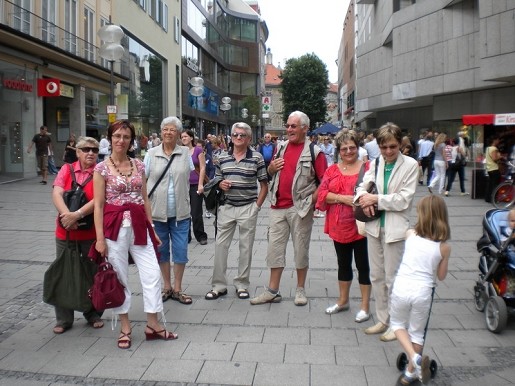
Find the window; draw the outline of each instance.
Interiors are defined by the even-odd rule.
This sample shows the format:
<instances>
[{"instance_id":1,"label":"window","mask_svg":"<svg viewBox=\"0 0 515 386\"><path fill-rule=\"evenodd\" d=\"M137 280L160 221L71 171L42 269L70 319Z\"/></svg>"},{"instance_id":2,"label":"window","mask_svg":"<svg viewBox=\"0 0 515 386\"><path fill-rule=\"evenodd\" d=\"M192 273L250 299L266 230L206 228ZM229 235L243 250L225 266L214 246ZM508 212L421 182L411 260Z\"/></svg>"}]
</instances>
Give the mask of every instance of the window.
<instances>
[{"instance_id":1,"label":"window","mask_svg":"<svg viewBox=\"0 0 515 386\"><path fill-rule=\"evenodd\" d=\"M157 21L158 19L158 0L149 0L150 2L149 13L152 18Z\"/></svg>"},{"instance_id":2,"label":"window","mask_svg":"<svg viewBox=\"0 0 515 386\"><path fill-rule=\"evenodd\" d=\"M30 12L31 8L31 0L14 0L13 24L13 28L22 32L26 34L30 34L31 32L30 23L31 25L31 16Z\"/></svg>"},{"instance_id":3,"label":"window","mask_svg":"<svg viewBox=\"0 0 515 386\"><path fill-rule=\"evenodd\" d=\"M95 48L94 44L94 39L95 29L94 22L95 16L92 10L86 7L84 9L84 41L85 39L84 48L84 58L91 61L95 60L94 48Z\"/></svg>"},{"instance_id":4,"label":"window","mask_svg":"<svg viewBox=\"0 0 515 386\"><path fill-rule=\"evenodd\" d=\"M181 33L180 20L176 17L174 15L174 38L175 42L179 44L180 43Z\"/></svg>"},{"instance_id":5,"label":"window","mask_svg":"<svg viewBox=\"0 0 515 386\"><path fill-rule=\"evenodd\" d=\"M159 15L158 22L165 31L168 31L168 6L161 0L159 0Z\"/></svg>"},{"instance_id":6,"label":"window","mask_svg":"<svg viewBox=\"0 0 515 386\"><path fill-rule=\"evenodd\" d=\"M65 0L65 50L66 50L74 54L78 53L77 52L77 0Z\"/></svg>"},{"instance_id":7,"label":"window","mask_svg":"<svg viewBox=\"0 0 515 386\"><path fill-rule=\"evenodd\" d=\"M41 39L46 42L52 44L56 45L56 27L55 25L57 17L56 8L56 0L42 0L42 34Z\"/></svg>"},{"instance_id":8,"label":"window","mask_svg":"<svg viewBox=\"0 0 515 386\"><path fill-rule=\"evenodd\" d=\"M109 68L109 62L105 59L104 59L99 56L101 58L100 61L100 65L105 68ZM108 24L109 24L109 22L108 20L104 18L100 18L100 27L102 27ZM102 39L100 42L100 46L101 46L105 43Z\"/></svg>"},{"instance_id":9,"label":"window","mask_svg":"<svg viewBox=\"0 0 515 386\"><path fill-rule=\"evenodd\" d=\"M141 8L146 11L147 7L147 0L133 0L137 3L138 3Z\"/></svg>"}]
</instances>

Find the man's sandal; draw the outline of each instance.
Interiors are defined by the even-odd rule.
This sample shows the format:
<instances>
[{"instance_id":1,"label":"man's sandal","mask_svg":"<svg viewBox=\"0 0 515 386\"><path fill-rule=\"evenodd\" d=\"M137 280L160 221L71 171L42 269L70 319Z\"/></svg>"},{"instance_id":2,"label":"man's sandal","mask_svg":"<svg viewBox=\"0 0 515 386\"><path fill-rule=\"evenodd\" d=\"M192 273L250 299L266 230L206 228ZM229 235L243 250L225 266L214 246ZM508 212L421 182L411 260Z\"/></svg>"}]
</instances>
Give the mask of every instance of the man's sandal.
<instances>
[{"instance_id":1,"label":"man's sandal","mask_svg":"<svg viewBox=\"0 0 515 386\"><path fill-rule=\"evenodd\" d=\"M208 300L214 300L219 298L219 297L227 295L227 289L222 290L224 291L219 291L213 290L209 291L205 296L205 299Z\"/></svg>"},{"instance_id":2,"label":"man's sandal","mask_svg":"<svg viewBox=\"0 0 515 386\"><path fill-rule=\"evenodd\" d=\"M248 299L249 297L249 293L247 289L238 289L236 292L238 298L241 299Z\"/></svg>"},{"instance_id":3,"label":"man's sandal","mask_svg":"<svg viewBox=\"0 0 515 386\"><path fill-rule=\"evenodd\" d=\"M169 289L165 290L162 290L161 294L162 296L162 301L165 302L169 299L172 298L173 293L173 289Z\"/></svg>"},{"instance_id":4,"label":"man's sandal","mask_svg":"<svg viewBox=\"0 0 515 386\"><path fill-rule=\"evenodd\" d=\"M129 349L131 346L131 331L127 333L125 333L122 331L120 331L120 335L117 342L118 348L123 349Z\"/></svg>"},{"instance_id":5,"label":"man's sandal","mask_svg":"<svg viewBox=\"0 0 515 386\"><path fill-rule=\"evenodd\" d=\"M172 292L172 293L170 297L171 299L179 302L183 304L192 304L192 297L180 291L175 291L177 292Z\"/></svg>"}]
</instances>

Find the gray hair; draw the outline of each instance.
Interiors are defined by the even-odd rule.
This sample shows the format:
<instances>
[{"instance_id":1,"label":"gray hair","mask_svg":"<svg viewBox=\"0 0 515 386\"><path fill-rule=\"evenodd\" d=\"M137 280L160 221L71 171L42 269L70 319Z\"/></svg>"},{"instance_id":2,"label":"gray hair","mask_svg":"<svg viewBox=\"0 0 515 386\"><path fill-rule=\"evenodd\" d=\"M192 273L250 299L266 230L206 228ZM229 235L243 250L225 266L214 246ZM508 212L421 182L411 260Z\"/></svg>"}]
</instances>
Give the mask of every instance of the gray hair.
<instances>
[{"instance_id":1,"label":"gray hair","mask_svg":"<svg viewBox=\"0 0 515 386\"><path fill-rule=\"evenodd\" d=\"M300 111L295 111L291 113L290 113L289 117L295 117L299 118L299 121L302 126L310 127L310 120L308 116L304 113Z\"/></svg>"},{"instance_id":2,"label":"gray hair","mask_svg":"<svg viewBox=\"0 0 515 386\"><path fill-rule=\"evenodd\" d=\"M233 130L236 128L244 129L248 137L251 138L252 134L252 130L251 128L247 123L243 122L237 122L233 124L231 131L231 133L235 131Z\"/></svg>"},{"instance_id":3,"label":"gray hair","mask_svg":"<svg viewBox=\"0 0 515 386\"><path fill-rule=\"evenodd\" d=\"M163 121L162 120L160 127L162 130L165 126L169 125L174 125L178 132L181 132L183 128L181 120L175 116L171 116L164 118Z\"/></svg>"},{"instance_id":4,"label":"gray hair","mask_svg":"<svg viewBox=\"0 0 515 386\"><path fill-rule=\"evenodd\" d=\"M92 145L98 148L99 147L99 143L95 138L86 136L82 136L77 140L76 147L79 148L80 148L88 144Z\"/></svg>"}]
</instances>

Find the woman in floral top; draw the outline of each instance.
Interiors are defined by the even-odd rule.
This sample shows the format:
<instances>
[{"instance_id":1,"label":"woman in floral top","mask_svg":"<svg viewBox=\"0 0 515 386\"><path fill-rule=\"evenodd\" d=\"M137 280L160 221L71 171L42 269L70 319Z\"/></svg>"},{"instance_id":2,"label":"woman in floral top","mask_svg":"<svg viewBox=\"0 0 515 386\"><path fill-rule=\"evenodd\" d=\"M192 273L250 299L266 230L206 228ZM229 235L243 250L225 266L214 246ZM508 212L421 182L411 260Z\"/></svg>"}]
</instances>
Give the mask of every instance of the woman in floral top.
<instances>
[{"instance_id":1,"label":"woman in floral top","mask_svg":"<svg viewBox=\"0 0 515 386\"><path fill-rule=\"evenodd\" d=\"M120 315L121 329L118 341L118 348L127 349L131 347L131 325L128 314L131 302L131 292L128 281L128 257L129 251L138 268L143 294L144 311L147 313L146 340L160 339L165 340L177 339L177 335L168 331L159 323L157 314L163 311L163 304L161 294L160 271L155 249L160 242L153 228L150 206L147 195L144 165L140 160L129 158L127 152L135 137L135 128L129 121L120 120L112 123L108 130L108 139L111 145L112 153L109 157L95 167L94 178L94 214L96 233L96 249L102 257L108 257L125 289L126 300L122 306L113 309L113 313Z\"/></svg>"}]
</instances>

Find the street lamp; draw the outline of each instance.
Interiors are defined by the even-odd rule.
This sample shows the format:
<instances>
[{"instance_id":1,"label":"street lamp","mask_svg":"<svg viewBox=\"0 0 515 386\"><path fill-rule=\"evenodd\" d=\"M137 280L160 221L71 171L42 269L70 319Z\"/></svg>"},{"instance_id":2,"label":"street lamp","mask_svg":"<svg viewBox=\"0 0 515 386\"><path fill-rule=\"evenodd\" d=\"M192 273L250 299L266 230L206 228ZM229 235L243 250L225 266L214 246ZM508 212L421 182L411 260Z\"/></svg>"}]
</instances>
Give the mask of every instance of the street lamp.
<instances>
[{"instance_id":1,"label":"street lamp","mask_svg":"<svg viewBox=\"0 0 515 386\"><path fill-rule=\"evenodd\" d=\"M99 55L104 59L110 62L110 106L114 105L114 62L120 59L124 55L125 51L124 47L120 43L120 42L124 35L124 33L120 26L112 24L107 24L100 28L97 34L104 43L100 48Z\"/></svg>"},{"instance_id":2,"label":"street lamp","mask_svg":"<svg viewBox=\"0 0 515 386\"><path fill-rule=\"evenodd\" d=\"M202 134L198 126L197 119L198 101L198 97L202 96L204 92L204 85L203 87L204 82L203 78L199 76L189 78L189 82L191 87L188 93L194 97L194 113L195 127L195 131L199 133L199 138L202 138Z\"/></svg>"},{"instance_id":3,"label":"street lamp","mask_svg":"<svg viewBox=\"0 0 515 386\"><path fill-rule=\"evenodd\" d=\"M223 112L224 116L228 110L229 111L231 108L232 107L230 103L231 102L231 98L226 96L221 99L222 103L220 106L220 110ZM228 117L226 117L226 129L224 135L226 135L228 131Z\"/></svg>"}]
</instances>

